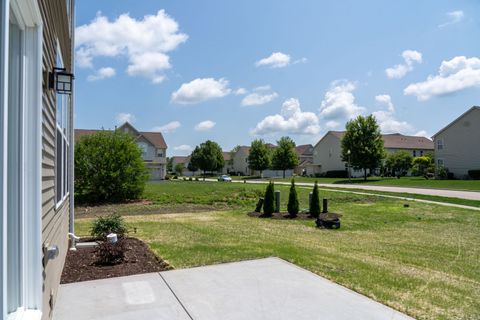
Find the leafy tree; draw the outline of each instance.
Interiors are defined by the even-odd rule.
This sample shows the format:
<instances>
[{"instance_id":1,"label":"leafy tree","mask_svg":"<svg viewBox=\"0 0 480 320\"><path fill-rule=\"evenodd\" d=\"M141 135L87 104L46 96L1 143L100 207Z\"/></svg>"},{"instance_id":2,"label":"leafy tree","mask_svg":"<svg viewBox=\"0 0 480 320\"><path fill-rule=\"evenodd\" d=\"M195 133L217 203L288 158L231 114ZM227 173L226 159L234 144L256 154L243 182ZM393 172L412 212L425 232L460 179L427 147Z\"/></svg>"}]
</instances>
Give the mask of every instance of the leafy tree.
<instances>
[{"instance_id":1,"label":"leafy tree","mask_svg":"<svg viewBox=\"0 0 480 320\"><path fill-rule=\"evenodd\" d=\"M173 159L174 158L170 157L168 158L167 159L167 172L172 172L173 170Z\"/></svg>"},{"instance_id":2,"label":"leafy tree","mask_svg":"<svg viewBox=\"0 0 480 320\"><path fill-rule=\"evenodd\" d=\"M221 170L224 166L224 159L223 155L222 150L218 144L210 140L206 141L195 148L191 155L190 161L192 165L198 168L203 171L205 181L205 175L207 171L212 172Z\"/></svg>"},{"instance_id":3,"label":"leafy tree","mask_svg":"<svg viewBox=\"0 0 480 320\"><path fill-rule=\"evenodd\" d=\"M317 181L315 181L314 188L313 187L312 197L309 210L310 212L310 216L317 218L319 217L321 211L319 194Z\"/></svg>"},{"instance_id":4,"label":"leafy tree","mask_svg":"<svg viewBox=\"0 0 480 320\"><path fill-rule=\"evenodd\" d=\"M388 155L386 161L385 165L390 172L398 177L402 176L412 168L413 163L413 159L412 155L408 152L403 150Z\"/></svg>"},{"instance_id":5,"label":"leafy tree","mask_svg":"<svg viewBox=\"0 0 480 320\"><path fill-rule=\"evenodd\" d=\"M282 137L277 143L277 147L273 152L272 159L272 163L273 169L278 170L283 170L283 178L285 178L285 172L286 170L295 168L299 162L298 156L295 150L295 142L289 137Z\"/></svg>"},{"instance_id":6,"label":"leafy tree","mask_svg":"<svg viewBox=\"0 0 480 320\"><path fill-rule=\"evenodd\" d=\"M230 160L228 162L229 165L233 166L234 164L234 158L236 154L240 148L240 145L238 145L234 147L230 152Z\"/></svg>"},{"instance_id":7,"label":"leafy tree","mask_svg":"<svg viewBox=\"0 0 480 320\"><path fill-rule=\"evenodd\" d=\"M187 169L192 172L193 172L193 175L195 175L195 172L199 169L196 165L195 167L195 163L194 163L190 160L187 166Z\"/></svg>"},{"instance_id":8,"label":"leafy tree","mask_svg":"<svg viewBox=\"0 0 480 320\"><path fill-rule=\"evenodd\" d=\"M372 115L367 117L359 116L355 119L350 121L346 124L346 132L342 140L342 160L346 162L349 161L352 166L356 169L363 169L364 173L364 179L367 180L367 169L374 169L380 166L385 155L383 140L380 131L380 129L374 116ZM350 155L347 153L350 149Z\"/></svg>"},{"instance_id":9,"label":"leafy tree","mask_svg":"<svg viewBox=\"0 0 480 320\"><path fill-rule=\"evenodd\" d=\"M267 185L264 198L264 206L263 204L264 214L262 214L266 217L269 217L273 215L274 209L274 184L275 183L271 182Z\"/></svg>"},{"instance_id":10,"label":"leafy tree","mask_svg":"<svg viewBox=\"0 0 480 320\"><path fill-rule=\"evenodd\" d=\"M260 176L262 176L262 172L270 167L271 163L270 150L263 140L259 139L255 139L257 140L252 141L250 151L248 158L248 164L250 169L260 171Z\"/></svg>"},{"instance_id":11,"label":"leafy tree","mask_svg":"<svg viewBox=\"0 0 480 320\"><path fill-rule=\"evenodd\" d=\"M90 203L117 202L139 198L142 194L148 177L148 171L142 159L142 152L130 135L117 131L101 131L91 135L82 137L75 147L75 195L76 199L79 203L86 202Z\"/></svg>"},{"instance_id":12,"label":"leafy tree","mask_svg":"<svg viewBox=\"0 0 480 320\"><path fill-rule=\"evenodd\" d=\"M420 157L416 157L413 161L413 174L423 176L427 179L428 179L428 173L432 173L435 171L433 158L429 155L425 155Z\"/></svg>"},{"instance_id":13,"label":"leafy tree","mask_svg":"<svg viewBox=\"0 0 480 320\"><path fill-rule=\"evenodd\" d=\"M294 179L292 179L289 193L289 197L287 207L288 213L289 213L291 217L296 217L299 211L299 204L297 192L296 192Z\"/></svg>"},{"instance_id":14,"label":"leafy tree","mask_svg":"<svg viewBox=\"0 0 480 320\"><path fill-rule=\"evenodd\" d=\"M178 175L182 175L184 167L184 164L180 163L179 163L175 165L175 173Z\"/></svg>"}]
</instances>

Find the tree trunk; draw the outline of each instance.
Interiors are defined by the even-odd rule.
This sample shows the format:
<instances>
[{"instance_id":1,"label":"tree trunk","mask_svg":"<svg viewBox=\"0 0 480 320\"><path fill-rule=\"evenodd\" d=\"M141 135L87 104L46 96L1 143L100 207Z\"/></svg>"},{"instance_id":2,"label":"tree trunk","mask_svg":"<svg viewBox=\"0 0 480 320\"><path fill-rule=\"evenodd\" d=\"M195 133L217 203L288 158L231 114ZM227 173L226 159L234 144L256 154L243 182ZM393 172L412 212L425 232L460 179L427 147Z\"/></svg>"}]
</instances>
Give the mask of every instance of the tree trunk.
<instances>
[{"instance_id":1,"label":"tree trunk","mask_svg":"<svg viewBox=\"0 0 480 320\"><path fill-rule=\"evenodd\" d=\"M205 181L206 172L204 169L203 174L203 181Z\"/></svg>"},{"instance_id":2,"label":"tree trunk","mask_svg":"<svg viewBox=\"0 0 480 320\"><path fill-rule=\"evenodd\" d=\"M364 168L364 181L367 181L367 170L368 169Z\"/></svg>"},{"instance_id":3,"label":"tree trunk","mask_svg":"<svg viewBox=\"0 0 480 320\"><path fill-rule=\"evenodd\" d=\"M285 171L287 170L283 170L283 178L285 178Z\"/></svg>"}]
</instances>

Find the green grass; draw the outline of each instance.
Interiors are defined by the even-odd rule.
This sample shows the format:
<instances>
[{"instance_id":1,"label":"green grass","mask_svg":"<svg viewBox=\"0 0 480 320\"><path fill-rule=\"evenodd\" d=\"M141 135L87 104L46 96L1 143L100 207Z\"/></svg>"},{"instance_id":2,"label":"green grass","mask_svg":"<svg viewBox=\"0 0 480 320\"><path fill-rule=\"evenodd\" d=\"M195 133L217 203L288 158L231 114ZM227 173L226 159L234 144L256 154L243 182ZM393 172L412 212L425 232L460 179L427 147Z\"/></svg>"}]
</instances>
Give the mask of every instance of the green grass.
<instances>
[{"instance_id":1,"label":"green grass","mask_svg":"<svg viewBox=\"0 0 480 320\"><path fill-rule=\"evenodd\" d=\"M403 177L399 179L393 178L369 177L366 182L361 178L357 178L351 179L351 183L360 185L365 184L371 185L388 186L407 187L430 188L443 189L480 191L480 180L439 180L431 179L427 180L422 177ZM294 179L299 182L313 182L318 181L318 183L331 184L344 184L349 183L348 179L338 178L321 178L297 177ZM279 179L275 179L275 181L285 181L289 182L292 178Z\"/></svg>"},{"instance_id":2,"label":"green grass","mask_svg":"<svg viewBox=\"0 0 480 320\"><path fill-rule=\"evenodd\" d=\"M149 206L130 206L126 218L129 226L137 228L136 236L147 242L152 249L176 268L181 268L272 256L278 256L408 314L421 319L480 319L480 270L478 266L480 259L480 213L476 211L412 202L409 208L402 207L405 201L376 197L321 191L321 197L330 198L330 211L343 213L341 230L321 230L314 227L313 221L299 221L250 218L245 213L253 208L257 197L263 193L265 185L189 182L148 184L146 195L153 203L149 205L155 208L182 207L197 203L214 209L188 213L152 214L155 210L141 216L140 212ZM76 219L76 233L86 235L92 219ZM309 189L298 189L301 209L307 207ZM282 193L284 211L289 186L276 186ZM215 211L214 205L220 205L223 211Z\"/></svg>"}]
</instances>

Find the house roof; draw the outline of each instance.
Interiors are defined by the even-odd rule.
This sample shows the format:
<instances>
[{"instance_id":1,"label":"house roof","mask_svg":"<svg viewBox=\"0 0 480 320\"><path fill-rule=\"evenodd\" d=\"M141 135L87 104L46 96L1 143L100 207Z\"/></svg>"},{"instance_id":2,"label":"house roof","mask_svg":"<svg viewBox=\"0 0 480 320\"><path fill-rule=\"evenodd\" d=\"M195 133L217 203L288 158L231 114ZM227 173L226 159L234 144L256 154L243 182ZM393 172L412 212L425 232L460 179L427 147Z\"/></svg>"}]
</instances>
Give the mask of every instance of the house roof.
<instances>
[{"instance_id":1,"label":"house roof","mask_svg":"<svg viewBox=\"0 0 480 320\"><path fill-rule=\"evenodd\" d=\"M184 164L189 162L190 161L190 157L188 156L173 156L172 158L174 163L180 163Z\"/></svg>"},{"instance_id":2,"label":"house roof","mask_svg":"<svg viewBox=\"0 0 480 320\"><path fill-rule=\"evenodd\" d=\"M231 153L229 152L222 152L223 154L224 161L230 161L231 159Z\"/></svg>"},{"instance_id":3,"label":"house roof","mask_svg":"<svg viewBox=\"0 0 480 320\"><path fill-rule=\"evenodd\" d=\"M433 150L434 146L433 141L425 137L415 136L409 136L398 133L391 134L381 134L384 142L384 147L390 149L416 149ZM342 139L345 134L345 131L329 131L319 142L326 136L330 134L338 138L338 139Z\"/></svg>"},{"instance_id":4,"label":"house roof","mask_svg":"<svg viewBox=\"0 0 480 320\"><path fill-rule=\"evenodd\" d=\"M125 123L124 125L120 126L120 128L126 125L127 124L135 130L139 134L136 138L137 140L142 137L143 137L151 143L157 148L167 148L167 145L162 134L159 132L144 132L138 131L129 124ZM95 133L104 130L86 129L75 129L75 141L78 141L81 137L94 134ZM105 130L108 131L112 131L110 130Z\"/></svg>"},{"instance_id":5,"label":"house roof","mask_svg":"<svg viewBox=\"0 0 480 320\"><path fill-rule=\"evenodd\" d=\"M473 106L450 123L439 131L434 135L431 137L433 138L444 131L457 122L462 118L468 114L476 110L479 111L480 111L480 106Z\"/></svg>"},{"instance_id":6,"label":"house roof","mask_svg":"<svg viewBox=\"0 0 480 320\"><path fill-rule=\"evenodd\" d=\"M296 152L299 156L301 155L308 156L313 155L313 146L310 144L306 144L304 145L300 145L295 147Z\"/></svg>"}]
</instances>

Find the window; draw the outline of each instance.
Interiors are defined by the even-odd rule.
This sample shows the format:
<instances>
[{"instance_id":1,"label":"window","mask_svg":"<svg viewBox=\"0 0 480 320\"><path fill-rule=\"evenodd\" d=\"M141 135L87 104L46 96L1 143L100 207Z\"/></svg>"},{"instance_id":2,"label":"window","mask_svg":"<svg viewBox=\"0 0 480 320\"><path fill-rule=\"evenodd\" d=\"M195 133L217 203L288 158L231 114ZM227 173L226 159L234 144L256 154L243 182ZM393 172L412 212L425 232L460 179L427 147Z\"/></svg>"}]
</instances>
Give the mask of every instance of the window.
<instances>
[{"instance_id":1,"label":"window","mask_svg":"<svg viewBox=\"0 0 480 320\"><path fill-rule=\"evenodd\" d=\"M56 182L56 198L57 208L61 205L67 196L69 191L68 188L68 166L69 142L69 114L70 96L68 95L56 93L56 148L55 152ZM63 62L60 47L57 40L56 63L56 67L63 67Z\"/></svg>"},{"instance_id":2,"label":"window","mask_svg":"<svg viewBox=\"0 0 480 320\"><path fill-rule=\"evenodd\" d=\"M420 156L423 156L423 150L420 150Z\"/></svg>"},{"instance_id":3,"label":"window","mask_svg":"<svg viewBox=\"0 0 480 320\"><path fill-rule=\"evenodd\" d=\"M146 143L144 142L139 142L138 145L142 152L142 156L144 159L147 155L147 148L148 148Z\"/></svg>"},{"instance_id":4,"label":"window","mask_svg":"<svg viewBox=\"0 0 480 320\"><path fill-rule=\"evenodd\" d=\"M437 150L443 150L444 146L443 141L444 140L440 139L438 140L437 141Z\"/></svg>"},{"instance_id":5,"label":"window","mask_svg":"<svg viewBox=\"0 0 480 320\"><path fill-rule=\"evenodd\" d=\"M416 157L416 150L413 150L413 157Z\"/></svg>"},{"instance_id":6,"label":"window","mask_svg":"<svg viewBox=\"0 0 480 320\"><path fill-rule=\"evenodd\" d=\"M157 152L157 156L159 157L163 157L164 155L163 154L163 150L162 149L158 149Z\"/></svg>"},{"instance_id":7,"label":"window","mask_svg":"<svg viewBox=\"0 0 480 320\"><path fill-rule=\"evenodd\" d=\"M437 159L437 163L438 167L443 167L444 165L444 163L443 159Z\"/></svg>"}]
</instances>

